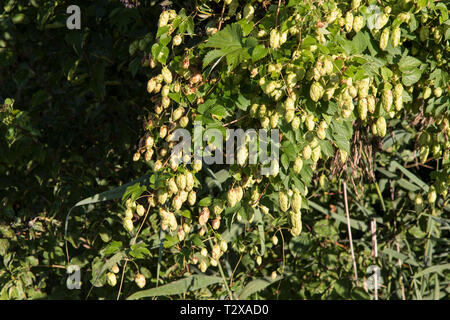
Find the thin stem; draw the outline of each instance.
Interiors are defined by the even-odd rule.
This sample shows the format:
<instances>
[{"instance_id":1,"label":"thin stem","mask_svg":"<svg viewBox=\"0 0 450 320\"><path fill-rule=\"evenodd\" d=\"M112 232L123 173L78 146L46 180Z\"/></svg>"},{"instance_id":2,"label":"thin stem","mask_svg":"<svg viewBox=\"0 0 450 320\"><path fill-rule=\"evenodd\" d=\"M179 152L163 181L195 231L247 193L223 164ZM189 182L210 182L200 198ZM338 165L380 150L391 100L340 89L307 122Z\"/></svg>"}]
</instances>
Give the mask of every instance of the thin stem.
<instances>
[{"instance_id":1,"label":"thin stem","mask_svg":"<svg viewBox=\"0 0 450 320\"><path fill-rule=\"evenodd\" d=\"M230 300L233 300L233 296L230 287L228 285L227 281L222 268L221 263L222 262L218 261L218 267L222 278L225 286L227 290Z\"/></svg>"},{"instance_id":2,"label":"thin stem","mask_svg":"<svg viewBox=\"0 0 450 320\"><path fill-rule=\"evenodd\" d=\"M238 266L239 265L241 260L243 256L244 255L240 255L240 257L232 273L229 286L231 287L233 283L233 278Z\"/></svg>"},{"instance_id":3,"label":"thin stem","mask_svg":"<svg viewBox=\"0 0 450 320\"><path fill-rule=\"evenodd\" d=\"M377 181L374 181L374 184L378 195L380 199L383 211L386 211L386 209L383 198L381 194L381 192L378 185Z\"/></svg>"},{"instance_id":4,"label":"thin stem","mask_svg":"<svg viewBox=\"0 0 450 320\"><path fill-rule=\"evenodd\" d=\"M66 269L66 266L60 265L56 265L50 264L52 265L41 265L31 266L31 268L40 267L49 268L53 268Z\"/></svg>"},{"instance_id":5,"label":"thin stem","mask_svg":"<svg viewBox=\"0 0 450 320\"><path fill-rule=\"evenodd\" d=\"M221 29L221 28L223 21L223 17L226 5L225 1L222 8L221 16L219 20L218 31L222 30Z\"/></svg>"},{"instance_id":6,"label":"thin stem","mask_svg":"<svg viewBox=\"0 0 450 320\"><path fill-rule=\"evenodd\" d=\"M217 261L217 266L218 264L219 271L223 280L225 286L227 290L230 300L233 300L233 296L231 290L228 285L228 283L227 281L221 265L220 261L221 260ZM209 239L209 243L211 247L213 246L212 243L211 239Z\"/></svg>"},{"instance_id":7,"label":"thin stem","mask_svg":"<svg viewBox=\"0 0 450 320\"><path fill-rule=\"evenodd\" d=\"M127 265L128 261L128 259L126 259L125 262L124 266L122 270L121 280L118 293L116 300L119 300L121 294L121 290L123 285L124 275Z\"/></svg>"},{"instance_id":8,"label":"thin stem","mask_svg":"<svg viewBox=\"0 0 450 320\"><path fill-rule=\"evenodd\" d=\"M278 21L279 9L281 4L281 0L279 0L278 3L276 14L276 20L275 27L276 29L278 25Z\"/></svg>"}]
</instances>

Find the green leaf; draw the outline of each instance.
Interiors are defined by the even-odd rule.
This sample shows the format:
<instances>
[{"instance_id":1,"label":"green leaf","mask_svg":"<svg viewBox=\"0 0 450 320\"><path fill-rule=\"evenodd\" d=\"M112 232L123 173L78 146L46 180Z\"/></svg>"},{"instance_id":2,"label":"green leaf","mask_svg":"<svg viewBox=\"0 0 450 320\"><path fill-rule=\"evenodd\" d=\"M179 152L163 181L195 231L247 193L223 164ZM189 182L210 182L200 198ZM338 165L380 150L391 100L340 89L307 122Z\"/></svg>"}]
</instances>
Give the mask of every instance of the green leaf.
<instances>
[{"instance_id":1,"label":"green leaf","mask_svg":"<svg viewBox=\"0 0 450 320\"><path fill-rule=\"evenodd\" d=\"M433 273L440 273L445 270L450 269L450 263L447 264L437 265L430 267L427 268L415 274L413 278L415 279L416 278L421 277L428 274Z\"/></svg>"},{"instance_id":2,"label":"green leaf","mask_svg":"<svg viewBox=\"0 0 450 320\"><path fill-rule=\"evenodd\" d=\"M400 60L398 64L400 71L403 72L411 71L411 70L416 68L421 65L421 64L420 60L410 56L403 56Z\"/></svg>"},{"instance_id":3,"label":"green leaf","mask_svg":"<svg viewBox=\"0 0 450 320\"><path fill-rule=\"evenodd\" d=\"M179 240L177 236L172 236L168 234L166 234L164 244L163 243L164 248L169 248L175 245L179 242Z\"/></svg>"},{"instance_id":4,"label":"green leaf","mask_svg":"<svg viewBox=\"0 0 450 320\"><path fill-rule=\"evenodd\" d=\"M410 32L414 32L418 27L419 24L418 23L414 14L411 14L411 18L409 24L409 28Z\"/></svg>"},{"instance_id":5,"label":"green leaf","mask_svg":"<svg viewBox=\"0 0 450 320\"><path fill-rule=\"evenodd\" d=\"M198 206L210 206L212 202L211 198L209 197L210 196L206 197L202 199L198 202Z\"/></svg>"},{"instance_id":6,"label":"green leaf","mask_svg":"<svg viewBox=\"0 0 450 320\"><path fill-rule=\"evenodd\" d=\"M308 200L308 204L314 209L325 214L330 216L337 221L338 221L347 225L347 220L345 216L335 213L332 212L328 210L314 202L310 200ZM350 226L356 230L360 230L364 232L367 230L367 226L365 222L350 218Z\"/></svg>"},{"instance_id":7,"label":"green leaf","mask_svg":"<svg viewBox=\"0 0 450 320\"><path fill-rule=\"evenodd\" d=\"M205 114L207 110L208 110L213 106L217 104L217 100L215 99L208 99L210 100L206 100L203 104L199 105L197 111L202 114Z\"/></svg>"},{"instance_id":8,"label":"green leaf","mask_svg":"<svg viewBox=\"0 0 450 320\"><path fill-rule=\"evenodd\" d=\"M420 187L426 192L428 192L429 188L429 186L415 175L411 172L405 168L396 161L395 160L391 162L389 170L392 171L393 169L394 173L396 169L398 169L413 182Z\"/></svg>"},{"instance_id":9,"label":"green leaf","mask_svg":"<svg viewBox=\"0 0 450 320\"><path fill-rule=\"evenodd\" d=\"M380 70L382 78L386 81L390 81L388 80L393 76L393 72L388 68L384 67L381 67Z\"/></svg>"},{"instance_id":10,"label":"green leaf","mask_svg":"<svg viewBox=\"0 0 450 320\"><path fill-rule=\"evenodd\" d=\"M224 29L211 36L206 43L201 46L206 47L215 48L220 50L221 54L225 55L228 65L231 70L235 68L239 63L246 59L250 57L248 50L243 44L243 35L241 26L237 23L226 26ZM210 55L206 62L208 62L207 64L203 61L204 66L210 63L214 60ZM219 53L213 54L218 58Z\"/></svg>"},{"instance_id":11,"label":"green leaf","mask_svg":"<svg viewBox=\"0 0 450 320\"><path fill-rule=\"evenodd\" d=\"M354 300L370 300L370 298L371 298L369 294L365 292L363 288L354 288L351 293L351 298Z\"/></svg>"},{"instance_id":12,"label":"green leaf","mask_svg":"<svg viewBox=\"0 0 450 320\"><path fill-rule=\"evenodd\" d=\"M369 35L364 32L358 32L353 38L352 40L352 44L354 53L360 54L364 52L366 49L368 45L369 40L368 36Z\"/></svg>"},{"instance_id":13,"label":"green leaf","mask_svg":"<svg viewBox=\"0 0 450 320\"><path fill-rule=\"evenodd\" d=\"M238 222L231 225L230 229L229 229L225 231L221 234L221 238L227 242L229 242L235 239L244 231L245 227L246 226L242 223L241 223Z\"/></svg>"},{"instance_id":14,"label":"green leaf","mask_svg":"<svg viewBox=\"0 0 450 320\"><path fill-rule=\"evenodd\" d=\"M265 240L264 226L264 222L260 209L255 209L254 212L254 222L257 223L258 227L258 231L260 242L260 250L259 252L257 248L257 252L260 256L264 256L266 251Z\"/></svg>"},{"instance_id":15,"label":"green leaf","mask_svg":"<svg viewBox=\"0 0 450 320\"><path fill-rule=\"evenodd\" d=\"M137 74L138 71L141 66L141 59L138 57L137 57L130 61L129 65L129 69L133 77Z\"/></svg>"},{"instance_id":16,"label":"green leaf","mask_svg":"<svg viewBox=\"0 0 450 320\"><path fill-rule=\"evenodd\" d=\"M215 105L217 106L212 107L209 112L211 114L217 116L221 118L226 116L228 113L224 106L219 105Z\"/></svg>"},{"instance_id":17,"label":"green leaf","mask_svg":"<svg viewBox=\"0 0 450 320\"><path fill-rule=\"evenodd\" d=\"M238 22L238 23L241 27L243 31L243 35L246 36L253 30L253 22L243 19L239 21Z\"/></svg>"},{"instance_id":18,"label":"green leaf","mask_svg":"<svg viewBox=\"0 0 450 320\"><path fill-rule=\"evenodd\" d=\"M250 105L251 101L243 95L240 92L239 95L236 100L236 106L240 109L244 111L246 111Z\"/></svg>"},{"instance_id":19,"label":"green leaf","mask_svg":"<svg viewBox=\"0 0 450 320\"><path fill-rule=\"evenodd\" d=\"M427 4L428 0L418 0L417 5L418 5L418 9L421 9L427 6Z\"/></svg>"},{"instance_id":20,"label":"green leaf","mask_svg":"<svg viewBox=\"0 0 450 320\"><path fill-rule=\"evenodd\" d=\"M448 20L448 10L447 6L443 3L438 3L434 8L435 10L439 10L440 12L440 16L438 13L439 19L440 24Z\"/></svg>"},{"instance_id":21,"label":"green leaf","mask_svg":"<svg viewBox=\"0 0 450 320\"><path fill-rule=\"evenodd\" d=\"M107 256L117 252L118 251L122 248L122 242L120 241L114 241L110 243L105 247L101 250L101 254Z\"/></svg>"},{"instance_id":22,"label":"green leaf","mask_svg":"<svg viewBox=\"0 0 450 320\"><path fill-rule=\"evenodd\" d=\"M168 45L166 44L169 44L172 38L171 36L167 34L163 34L159 40L159 43L164 47Z\"/></svg>"},{"instance_id":23,"label":"green leaf","mask_svg":"<svg viewBox=\"0 0 450 320\"><path fill-rule=\"evenodd\" d=\"M216 33L209 38L206 44L203 45L206 47L210 47L230 50L234 50L242 48L242 30L239 24L233 23L235 24L228 25L222 30Z\"/></svg>"},{"instance_id":24,"label":"green leaf","mask_svg":"<svg viewBox=\"0 0 450 320\"><path fill-rule=\"evenodd\" d=\"M164 34L168 34L167 33L170 29L170 25L165 25L167 26L159 27L157 31L156 37L159 37Z\"/></svg>"},{"instance_id":25,"label":"green leaf","mask_svg":"<svg viewBox=\"0 0 450 320\"><path fill-rule=\"evenodd\" d=\"M169 49L166 47L162 47L157 57L156 58L159 62L165 65L169 54Z\"/></svg>"},{"instance_id":26,"label":"green leaf","mask_svg":"<svg viewBox=\"0 0 450 320\"><path fill-rule=\"evenodd\" d=\"M125 257L125 253L121 251L117 253L105 262L102 266L98 272L93 274L93 279L91 288L92 290L92 286L96 286L99 285L98 280L104 273L115 265L119 262Z\"/></svg>"},{"instance_id":27,"label":"green leaf","mask_svg":"<svg viewBox=\"0 0 450 320\"><path fill-rule=\"evenodd\" d=\"M156 44L153 44L151 49L152 57L154 57L156 60L162 48L162 46L158 43L154 43Z\"/></svg>"},{"instance_id":28,"label":"green leaf","mask_svg":"<svg viewBox=\"0 0 450 320\"><path fill-rule=\"evenodd\" d=\"M225 54L223 51L215 49L215 50L208 51L204 58L203 59L203 68L204 68L210 64L215 60L221 58L225 56Z\"/></svg>"},{"instance_id":29,"label":"green leaf","mask_svg":"<svg viewBox=\"0 0 450 320\"><path fill-rule=\"evenodd\" d=\"M146 257L144 256L148 256L150 255L150 251L147 249L145 244L143 243L139 243L132 246L130 251L130 255L137 259L142 259Z\"/></svg>"},{"instance_id":30,"label":"green leaf","mask_svg":"<svg viewBox=\"0 0 450 320\"><path fill-rule=\"evenodd\" d=\"M407 255L400 253L388 248L386 248L381 251L384 255L385 254L402 261L404 263L410 264L410 265L418 267L419 266L417 262L414 260L408 257Z\"/></svg>"},{"instance_id":31,"label":"green leaf","mask_svg":"<svg viewBox=\"0 0 450 320\"><path fill-rule=\"evenodd\" d=\"M412 69L412 70L405 72L402 73L402 83L406 86L410 86L419 81L421 77L422 72L418 69Z\"/></svg>"},{"instance_id":32,"label":"green leaf","mask_svg":"<svg viewBox=\"0 0 450 320\"><path fill-rule=\"evenodd\" d=\"M317 221L314 225L314 231L320 236L329 238L336 235L337 234L337 230L335 228L331 223L331 221L326 219L324 219Z\"/></svg>"},{"instance_id":33,"label":"green leaf","mask_svg":"<svg viewBox=\"0 0 450 320\"><path fill-rule=\"evenodd\" d=\"M326 157L330 157L334 155L334 151L332 146L330 142L330 141L323 140L319 140L319 146L320 144L322 154Z\"/></svg>"},{"instance_id":34,"label":"green leaf","mask_svg":"<svg viewBox=\"0 0 450 320\"><path fill-rule=\"evenodd\" d=\"M287 169L288 171L289 165L289 161L288 157L284 152L281 156L281 163L286 171Z\"/></svg>"},{"instance_id":35,"label":"green leaf","mask_svg":"<svg viewBox=\"0 0 450 320\"><path fill-rule=\"evenodd\" d=\"M194 291L221 282L223 278L219 277L202 275L194 275L189 277L181 279L159 287L146 290L139 291L133 294L126 299L128 300L132 300L156 296L167 296L181 294Z\"/></svg>"}]
</instances>

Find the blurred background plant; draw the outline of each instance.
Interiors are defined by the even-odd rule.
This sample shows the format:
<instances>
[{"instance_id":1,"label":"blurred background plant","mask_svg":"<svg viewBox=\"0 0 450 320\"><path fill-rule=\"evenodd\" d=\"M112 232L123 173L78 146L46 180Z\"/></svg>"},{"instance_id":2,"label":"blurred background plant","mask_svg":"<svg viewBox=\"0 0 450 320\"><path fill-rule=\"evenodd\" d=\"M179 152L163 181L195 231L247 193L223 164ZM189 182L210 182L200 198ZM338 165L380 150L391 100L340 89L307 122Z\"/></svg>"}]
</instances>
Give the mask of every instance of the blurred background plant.
<instances>
[{"instance_id":1,"label":"blurred background plant","mask_svg":"<svg viewBox=\"0 0 450 320\"><path fill-rule=\"evenodd\" d=\"M450 38L447 6L429 1L382 2L385 12L410 14L407 26L402 27L402 45L378 49L380 34L365 29L345 32L347 39L338 42L339 19L329 23L332 34L316 34L336 13L333 0L317 8L314 1L288 1L280 7L276 1L200 1L196 2L114 1L78 1L82 14L81 30L66 29L66 4L55 1L34 1L6 0L0 16L0 97L1 105L0 178L0 299L46 299L193 298L314 299L374 299L369 268L375 265L381 269L380 287L377 293L379 299L448 299L450 290L448 185L449 173L448 117L449 111L447 58ZM162 232L159 213L147 205L154 191L168 182L154 173L155 161L133 161L133 153L141 149L139 140L160 127L149 125L159 95L148 96L147 80L163 76L162 67L168 65L181 80L182 58L188 56L188 64L203 65L206 74L222 79L212 97L238 97L239 107L231 111L204 108L208 84L189 97L193 113L210 115L224 122L233 121L239 112L247 112L256 92L254 82L263 76L278 82L278 65L285 67L292 55L290 44L298 42L296 32L279 52L268 32L276 25L289 26L290 11L314 13L301 22L304 43L301 66L309 66L319 52L327 54L338 44L352 52L346 75L357 79L370 52L375 66L377 83L403 80L405 109L392 118L382 108L374 113L386 119L387 135L375 134L358 107L344 122L327 121L326 139L320 138L323 158L315 164L304 158L300 186L308 185L301 207L303 229L294 237L278 205L278 191L287 184L276 177L268 187L259 189L261 202L270 214L250 208L245 202L224 211L220 232L211 227L201 236L191 231L196 210L183 210L176 216L186 222L183 233ZM198 191L195 209L215 206L229 188L241 182L249 170L231 166L229 171L213 166L196 175ZM257 34L262 35L262 42L273 50L269 56L260 46L250 61L229 54L226 46L202 47L197 45L229 24L245 33L239 45L252 45ZM297 96L302 97L313 122L333 117L329 109L338 110L335 104L319 101L322 107L314 107L309 84L295 87ZM227 240L218 267L205 270L191 259L202 260L203 252L213 238ZM285 182L290 178L299 146L284 146L280 169ZM170 8L178 12L177 33L183 35L183 43L171 38L169 25L159 25L161 12ZM68 261L81 267L82 290L66 289ZM353 3L336 1L343 18L346 12L363 13L369 2L352 8ZM348 233L345 202L348 206L357 279L355 275ZM75 203L87 199L72 210L65 244L65 217ZM318 133L303 119L301 126L307 137ZM287 133L292 127L283 123L283 132L295 141L300 134ZM430 28L433 39L422 41L423 27ZM252 67L259 67L256 80L249 76ZM135 226L122 225L129 213ZM322 36L330 37L330 46L321 46ZM139 183L114 188L140 178ZM343 162L340 150L349 149ZM222 62L213 60L228 55ZM252 197L246 192L245 201Z\"/></svg>"}]
</instances>

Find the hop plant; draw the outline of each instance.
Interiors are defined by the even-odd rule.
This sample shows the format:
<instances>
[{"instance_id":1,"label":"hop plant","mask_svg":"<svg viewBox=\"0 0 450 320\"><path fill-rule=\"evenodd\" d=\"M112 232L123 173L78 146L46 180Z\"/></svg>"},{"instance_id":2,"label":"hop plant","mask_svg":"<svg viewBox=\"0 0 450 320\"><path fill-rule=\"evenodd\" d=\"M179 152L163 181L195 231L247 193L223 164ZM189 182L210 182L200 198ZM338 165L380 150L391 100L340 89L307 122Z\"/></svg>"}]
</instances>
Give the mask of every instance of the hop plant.
<instances>
[{"instance_id":1,"label":"hop plant","mask_svg":"<svg viewBox=\"0 0 450 320\"><path fill-rule=\"evenodd\" d=\"M189 192L187 200L190 206L194 206L196 202L196 192L192 190L192 191Z\"/></svg>"},{"instance_id":2,"label":"hop plant","mask_svg":"<svg viewBox=\"0 0 450 320\"><path fill-rule=\"evenodd\" d=\"M182 42L182 38L181 36L177 34L173 39L173 45L175 46L179 46Z\"/></svg>"},{"instance_id":3,"label":"hop plant","mask_svg":"<svg viewBox=\"0 0 450 320\"><path fill-rule=\"evenodd\" d=\"M398 46L400 42L401 35L401 31L399 27L397 27L392 30L391 39L392 45L394 48Z\"/></svg>"},{"instance_id":4,"label":"hop plant","mask_svg":"<svg viewBox=\"0 0 450 320\"><path fill-rule=\"evenodd\" d=\"M354 19L354 17L351 11L348 11L345 16L345 28L346 32L350 32L352 30Z\"/></svg>"},{"instance_id":5,"label":"hop plant","mask_svg":"<svg viewBox=\"0 0 450 320\"><path fill-rule=\"evenodd\" d=\"M313 101L317 102L323 96L324 92L324 90L320 83L316 82L315 82L311 85L310 92L310 96Z\"/></svg>"},{"instance_id":6,"label":"hop plant","mask_svg":"<svg viewBox=\"0 0 450 320\"><path fill-rule=\"evenodd\" d=\"M299 213L301 208L302 202L302 198L298 190L295 190L293 193L291 204L291 209L292 207L293 212L298 213Z\"/></svg>"},{"instance_id":7,"label":"hop plant","mask_svg":"<svg viewBox=\"0 0 450 320\"><path fill-rule=\"evenodd\" d=\"M312 150L310 145L306 145L303 150L303 158L307 160L310 159L312 154Z\"/></svg>"},{"instance_id":8,"label":"hop plant","mask_svg":"<svg viewBox=\"0 0 450 320\"><path fill-rule=\"evenodd\" d=\"M298 213L291 211L290 214L292 227L290 231L293 236L295 237L299 236L302 230L302 225L301 214L299 211Z\"/></svg>"},{"instance_id":9,"label":"hop plant","mask_svg":"<svg viewBox=\"0 0 450 320\"><path fill-rule=\"evenodd\" d=\"M280 35L277 29L272 29L270 33L270 47L276 50L280 48Z\"/></svg>"},{"instance_id":10,"label":"hop plant","mask_svg":"<svg viewBox=\"0 0 450 320\"><path fill-rule=\"evenodd\" d=\"M126 219L128 218L124 219L123 223L124 227L128 232L132 232L134 228L133 223L131 219Z\"/></svg>"},{"instance_id":11,"label":"hop plant","mask_svg":"<svg viewBox=\"0 0 450 320\"><path fill-rule=\"evenodd\" d=\"M357 34L364 26L364 20L362 16L359 15L355 17L353 21L353 29Z\"/></svg>"},{"instance_id":12,"label":"hop plant","mask_svg":"<svg viewBox=\"0 0 450 320\"><path fill-rule=\"evenodd\" d=\"M387 126L385 118L381 116L381 117L378 118L376 122L376 127L377 133L380 137L384 137L386 134L386 126Z\"/></svg>"},{"instance_id":13,"label":"hop plant","mask_svg":"<svg viewBox=\"0 0 450 320\"><path fill-rule=\"evenodd\" d=\"M161 72L162 76L164 81L168 84L172 83L172 74L170 70L166 67L163 67L162 71Z\"/></svg>"},{"instance_id":14,"label":"hop plant","mask_svg":"<svg viewBox=\"0 0 450 320\"><path fill-rule=\"evenodd\" d=\"M210 211L208 207L203 207L201 210L199 217L199 224L202 225L206 225L210 217Z\"/></svg>"},{"instance_id":15,"label":"hop plant","mask_svg":"<svg viewBox=\"0 0 450 320\"><path fill-rule=\"evenodd\" d=\"M381 50L385 50L387 46L389 39L389 34L390 32L388 28L384 28L381 34L380 41L380 48Z\"/></svg>"},{"instance_id":16,"label":"hop plant","mask_svg":"<svg viewBox=\"0 0 450 320\"><path fill-rule=\"evenodd\" d=\"M392 104L393 104L393 94L391 90L387 88L384 88L382 94L382 104L386 112L390 112Z\"/></svg>"},{"instance_id":17,"label":"hop plant","mask_svg":"<svg viewBox=\"0 0 450 320\"><path fill-rule=\"evenodd\" d=\"M143 216L145 214L145 210L144 206L140 205L137 205L136 209L136 213L140 216Z\"/></svg>"},{"instance_id":18,"label":"hop plant","mask_svg":"<svg viewBox=\"0 0 450 320\"><path fill-rule=\"evenodd\" d=\"M431 186L428 193L427 198L428 202L431 204L435 203L435 202L437 198L436 188L433 186Z\"/></svg>"},{"instance_id":19,"label":"hop plant","mask_svg":"<svg viewBox=\"0 0 450 320\"><path fill-rule=\"evenodd\" d=\"M117 279L116 275L112 272L108 272L106 276L107 282L110 286L114 287L117 283Z\"/></svg>"},{"instance_id":20,"label":"hop plant","mask_svg":"<svg viewBox=\"0 0 450 320\"><path fill-rule=\"evenodd\" d=\"M330 197L327 189L334 189L337 179L346 177L346 170L351 168L351 177L365 180L376 163L398 150L397 141L385 149L386 140L372 139L374 135L385 138L391 128L399 129L408 125L409 144L414 144L417 127L429 134L430 140L417 142L420 161L425 162L431 153L443 170L450 155L443 141L448 138L449 128L435 111L446 98L446 72L444 66L447 61L446 25L436 18L422 17L435 6L432 2L422 9L417 2L408 2L408 6L386 6L380 14L368 16L364 8L370 3L353 0L351 4L329 1L322 4L286 6L264 12L251 1L243 4L233 0L226 0L223 14L211 6L208 20L196 25L199 15L190 15L187 19L190 27L194 21L195 42L181 15L176 21L174 10L164 10L160 17L158 34L152 52L162 47L158 56L144 58L153 69L145 70L152 74L146 84L150 94L149 123L144 126L145 133L134 156L134 161L144 161L155 171L149 192L153 195L153 206L160 211L161 228L180 241L169 249L174 253L186 253L202 272L219 265L221 257L229 248L222 238L221 227L233 228L235 220L242 222L243 232L230 242L230 249L255 258L257 265L274 263L277 253L267 250L263 258L254 247L259 231L253 226L262 219L266 234L269 226L281 234L284 245L302 233L302 213L306 215L308 188L320 186L324 201ZM280 141L280 158L273 161L274 175L264 176L261 169L266 165L246 163L250 152L247 146L236 149L237 164L204 166L198 158L192 163L175 161L189 156L173 155L175 130L181 128L191 131L199 119L204 127L223 130L242 127L258 129L264 128L273 134L278 128ZM436 194L428 193L426 204L410 192L404 203L423 206L439 206L438 198L449 186L438 181L445 171L432 179ZM128 208L124 215L132 223L133 213L140 215L141 207ZM362 185L354 186L362 198L373 193ZM205 240L214 241L210 251L191 252L206 244ZM207 151L216 151L210 140L204 143ZM436 71L430 76L430 63L434 58ZM273 246L279 245L276 235L271 238ZM197 202L197 186L203 199ZM448 113L444 107L440 112L443 118ZM305 8L314 14L304 16ZM215 175L221 181L212 185ZM266 269L258 267L256 271L266 273ZM379 48L369 45L379 41ZM162 185L155 176L165 180ZM271 203L278 197L278 205ZM361 168L363 162L370 166Z\"/></svg>"},{"instance_id":21,"label":"hop plant","mask_svg":"<svg viewBox=\"0 0 450 320\"><path fill-rule=\"evenodd\" d=\"M364 121L365 120L367 119L368 107L368 103L366 98L360 98L358 102L358 112L360 119Z\"/></svg>"}]
</instances>

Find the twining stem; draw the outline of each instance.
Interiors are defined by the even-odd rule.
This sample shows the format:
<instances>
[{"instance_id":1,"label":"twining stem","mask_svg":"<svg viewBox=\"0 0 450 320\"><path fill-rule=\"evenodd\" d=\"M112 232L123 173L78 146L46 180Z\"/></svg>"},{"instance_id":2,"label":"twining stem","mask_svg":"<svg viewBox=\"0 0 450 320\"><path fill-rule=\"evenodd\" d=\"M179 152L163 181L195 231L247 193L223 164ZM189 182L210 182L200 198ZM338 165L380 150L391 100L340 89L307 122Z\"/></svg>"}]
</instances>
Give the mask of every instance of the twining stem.
<instances>
[{"instance_id":1,"label":"twining stem","mask_svg":"<svg viewBox=\"0 0 450 320\"><path fill-rule=\"evenodd\" d=\"M31 268L37 267L52 268L66 269L66 266L60 265L55 265L51 264L53 265L41 265L31 266Z\"/></svg>"},{"instance_id":2,"label":"twining stem","mask_svg":"<svg viewBox=\"0 0 450 320\"><path fill-rule=\"evenodd\" d=\"M344 180L343 184L344 192L344 200L346 215L347 221L347 225L349 237L351 254L352 258L354 273L355 278L357 286L359 286L358 279L356 263L353 246L353 243L351 229L349 213L348 207L347 194L346 182Z\"/></svg>"},{"instance_id":3,"label":"twining stem","mask_svg":"<svg viewBox=\"0 0 450 320\"><path fill-rule=\"evenodd\" d=\"M218 267L222 278L225 286L227 290L230 300L233 300L233 296L230 287L228 285L227 281L222 268L221 263L222 262L218 261Z\"/></svg>"},{"instance_id":4,"label":"twining stem","mask_svg":"<svg viewBox=\"0 0 450 320\"><path fill-rule=\"evenodd\" d=\"M225 1L222 8L221 16L219 20L218 32L219 30L220 32L221 28L223 21L223 17L226 5Z\"/></svg>"},{"instance_id":5,"label":"twining stem","mask_svg":"<svg viewBox=\"0 0 450 320\"><path fill-rule=\"evenodd\" d=\"M231 287L233 283L233 278L239 264L240 264L241 258L242 260L243 255L240 255L240 257L232 273L230 281L230 285L229 286Z\"/></svg>"},{"instance_id":6,"label":"twining stem","mask_svg":"<svg viewBox=\"0 0 450 320\"><path fill-rule=\"evenodd\" d=\"M276 19L275 28L277 28L278 24L278 19L279 11L281 3L281 0L279 0L278 3L276 14Z\"/></svg>"}]
</instances>

